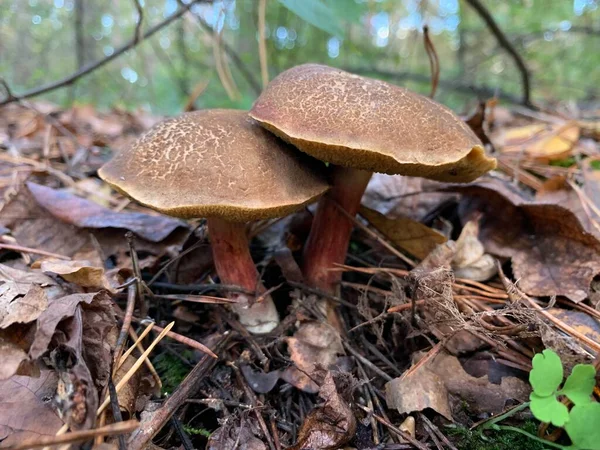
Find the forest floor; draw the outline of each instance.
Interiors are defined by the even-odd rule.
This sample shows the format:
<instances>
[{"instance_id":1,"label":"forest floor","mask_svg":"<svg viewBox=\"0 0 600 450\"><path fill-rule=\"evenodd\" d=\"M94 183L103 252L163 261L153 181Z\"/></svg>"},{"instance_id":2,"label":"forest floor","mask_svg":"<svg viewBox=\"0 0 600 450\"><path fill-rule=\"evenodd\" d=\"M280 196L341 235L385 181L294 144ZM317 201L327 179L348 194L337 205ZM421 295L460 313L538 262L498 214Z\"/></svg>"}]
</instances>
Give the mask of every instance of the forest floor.
<instances>
[{"instance_id":1,"label":"forest floor","mask_svg":"<svg viewBox=\"0 0 600 450\"><path fill-rule=\"evenodd\" d=\"M498 159L498 170L468 185L449 185L408 177L375 175L366 192L345 265L335 268L344 274L339 294L328 298L337 303L344 330L341 336L331 329L315 306L321 293L304 284L296 261L311 224L312 208L283 219L253 225L252 253L283 319L276 331L261 337L249 335L226 307L228 287L217 283L204 220L181 221L149 210L113 191L96 176L97 168L161 118L115 110L104 114L87 105L64 110L43 102L23 102L1 108L0 120L0 448L17 448L94 441L94 448L192 448L269 450L315 448L396 449L466 449L563 448L582 436L555 418L540 423L524 406L536 385L529 377L533 355L549 348L559 355L566 377L578 363L600 366L600 170L600 113L568 110L544 112L486 104L467 119ZM551 443L532 440L510 426ZM573 397L559 397L566 409ZM593 422L581 425L593 434Z\"/></svg>"}]
</instances>

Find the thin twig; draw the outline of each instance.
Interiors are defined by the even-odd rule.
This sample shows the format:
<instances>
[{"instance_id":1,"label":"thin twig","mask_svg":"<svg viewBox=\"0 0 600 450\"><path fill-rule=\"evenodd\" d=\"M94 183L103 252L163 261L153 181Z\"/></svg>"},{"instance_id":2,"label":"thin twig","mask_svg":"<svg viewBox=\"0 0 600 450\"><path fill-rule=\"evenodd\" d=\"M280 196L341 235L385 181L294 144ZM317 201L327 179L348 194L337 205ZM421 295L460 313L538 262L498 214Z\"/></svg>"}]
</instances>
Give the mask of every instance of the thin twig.
<instances>
[{"instance_id":1,"label":"thin twig","mask_svg":"<svg viewBox=\"0 0 600 450\"><path fill-rule=\"evenodd\" d=\"M261 91L260 82L255 78L253 73L245 64L235 50L224 41L222 43L223 49L231 59L248 83L248 84L257 96ZM212 28L203 18L200 14L195 11L191 11L193 16L201 27L209 34L213 32ZM183 0L178 0L179 5L184 5Z\"/></svg>"},{"instance_id":2,"label":"thin twig","mask_svg":"<svg viewBox=\"0 0 600 450\"><path fill-rule=\"evenodd\" d=\"M116 386L117 393L126 385L129 380L136 372L143 363L144 359L149 355L154 348L164 337L170 328L172 328L175 322L171 322L157 337L150 345L146 350L137 360L127 372L121 379ZM107 397L100 406L97 411L97 415L100 415L108 405L111 400Z\"/></svg>"},{"instance_id":3,"label":"thin twig","mask_svg":"<svg viewBox=\"0 0 600 450\"><path fill-rule=\"evenodd\" d=\"M482 3L478 0L465 0L478 14L486 24L498 42L501 47L505 49L507 53L511 56L521 75L522 85L522 103L527 106L533 107L530 96L530 74L524 60L497 24L492 15Z\"/></svg>"},{"instance_id":4,"label":"thin twig","mask_svg":"<svg viewBox=\"0 0 600 450\"><path fill-rule=\"evenodd\" d=\"M122 355L124 347L128 334L129 327L130 327L135 307L136 291L136 287L137 283L128 286L127 303L122 325L115 347L113 358L113 377L118 369L118 363Z\"/></svg>"},{"instance_id":5,"label":"thin twig","mask_svg":"<svg viewBox=\"0 0 600 450\"><path fill-rule=\"evenodd\" d=\"M37 249L35 249L18 245L0 243L0 249L9 250L17 252L35 254L39 255L63 260L70 261L72 258L62 255Z\"/></svg>"},{"instance_id":6,"label":"thin twig","mask_svg":"<svg viewBox=\"0 0 600 450\"><path fill-rule=\"evenodd\" d=\"M431 89L429 97L433 99L435 95L439 81L440 70L439 59L433 43L430 38L429 32L429 28L426 24L423 28L424 40L424 46L430 62L431 80Z\"/></svg>"},{"instance_id":7,"label":"thin twig","mask_svg":"<svg viewBox=\"0 0 600 450\"><path fill-rule=\"evenodd\" d=\"M88 75L97 69L107 64L138 45L144 40L150 37L165 27L185 14L191 7L197 3L210 0L193 0L188 4L183 4L182 8L161 22L147 30L138 42L133 39L124 45L117 49L110 55L102 59L86 65L70 75L60 80L26 91L21 94L13 94L7 86L3 83L9 95L0 102L1 106L14 102L21 99L29 98L50 92L71 85L76 81Z\"/></svg>"},{"instance_id":8,"label":"thin twig","mask_svg":"<svg viewBox=\"0 0 600 450\"><path fill-rule=\"evenodd\" d=\"M133 41L134 45L136 45L140 42L141 38L141 29L143 21L143 9L141 5L139 0L132 0L136 9L138 14Z\"/></svg>"},{"instance_id":9,"label":"thin twig","mask_svg":"<svg viewBox=\"0 0 600 450\"><path fill-rule=\"evenodd\" d=\"M128 450L141 450L145 448L151 440L162 428L177 409L189 398L194 396L200 387L200 383L202 380L216 364L216 360L208 356L203 356L196 366L190 372L176 390L167 399L163 404L162 407L153 413L150 418L142 423L140 427L131 437L128 442ZM230 334L226 334L215 346L215 352L220 353L225 347L229 339Z\"/></svg>"},{"instance_id":10,"label":"thin twig","mask_svg":"<svg viewBox=\"0 0 600 450\"><path fill-rule=\"evenodd\" d=\"M23 441L16 445L5 447L9 450L25 450L47 446L55 446L61 444L83 442L94 438L97 436L111 436L130 433L139 427L139 422L135 420L115 423L99 428L87 430L76 431L55 436L41 437Z\"/></svg>"},{"instance_id":11,"label":"thin twig","mask_svg":"<svg viewBox=\"0 0 600 450\"><path fill-rule=\"evenodd\" d=\"M354 217L349 214L345 209L335 202L333 202L337 209L350 220L352 221L354 225L358 227L365 232L388 250L395 256L403 261L411 267L416 266L416 263L406 256L400 252L383 238L363 224Z\"/></svg>"},{"instance_id":12,"label":"thin twig","mask_svg":"<svg viewBox=\"0 0 600 450\"><path fill-rule=\"evenodd\" d=\"M123 420L118 400L117 392L116 391L112 376L109 375L108 384L108 388L113 418L116 423L123 422ZM119 435L118 440L119 446L119 450L126 450L126 445L124 437L121 435Z\"/></svg>"},{"instance_id":13,"label":"thin twig","mask_svg":"<svg viewBox=\"0 0 600 450\"><path fill-rule=\"evenodd\" d=\"M418 441L407 433L403 431L396 427L388 421L383 418L367 408L359 404L355 404L360 408L368 414L372 415L376 420L388 428L389 430L407 441L418 449L421 450L429 450L427 446Z\"/></svg>"}]
</instances>

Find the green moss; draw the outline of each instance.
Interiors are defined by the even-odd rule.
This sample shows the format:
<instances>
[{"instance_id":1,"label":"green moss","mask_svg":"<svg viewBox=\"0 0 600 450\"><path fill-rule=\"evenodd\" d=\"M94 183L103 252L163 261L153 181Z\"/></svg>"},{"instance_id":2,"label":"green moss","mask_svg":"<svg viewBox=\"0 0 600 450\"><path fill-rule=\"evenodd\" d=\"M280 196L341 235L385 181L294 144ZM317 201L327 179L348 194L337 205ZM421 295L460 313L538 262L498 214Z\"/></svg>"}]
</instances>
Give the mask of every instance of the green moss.
<instances>
[{"instance_id":1,"label":"green moss","mask_svg":"<svg viewBox=\"0 0 600 450\"><path fill-rule=\"evenodd\" d=\"M202 436L208 438L209 438L212 433L212 432L206 429L202 428L195 428L187 425L183 425L183 429L190 435L197 436Z\"/></svg>"},{"instance_id":2,"label":"green moss","mask_svg":"<svg viewBox=\"0 0 600 450\"><path fill-rule=\"evenodd\" d=\"M594 170L600 170L600 160L594 160L590 162L590 167Z\"/></svg>"},{"instance_id":3,"label":"green moss","mask_svg":"<svg viewBox=\"0 0 600 450\"><path fill-rule=\"evenodd\" d=\"M161 378L163 384L162 389L162 394L168 394L173 392L181 383L190 371L191 367L187 365L180 359L168 353L160 353L153 361L154 366ZM190 360L193 358L193 353L186 350L181 354L185 359Z\"/></svg>"},{"instance_id":4,"label":"green moss","mask_svg":"<svg viewBox=\"0 0 600 450\"><path fill-rule=\"evenodd\" d=\"M462 450L513 450L517 449L542 450L551 448L517 433L504 431L486 431L483 436L477 430L473 431L463 427L447 427L445 430L449 437L456 447ZM534 435L537 435L537 424L531 420L523 424L520 428Z\"/></svg>"},{"instance_id":5,"label":"green moss","mask_svg":"<svg viewBox=\"0 0 600 450\"><path fill-rule=\"evenodd\" d=\"M550 165L553 166L563 167L567 168L572 166L576 163L576 159L573 157L569 157L567 158L551 161L550 160Z\"/></svg>"}]
</instances>

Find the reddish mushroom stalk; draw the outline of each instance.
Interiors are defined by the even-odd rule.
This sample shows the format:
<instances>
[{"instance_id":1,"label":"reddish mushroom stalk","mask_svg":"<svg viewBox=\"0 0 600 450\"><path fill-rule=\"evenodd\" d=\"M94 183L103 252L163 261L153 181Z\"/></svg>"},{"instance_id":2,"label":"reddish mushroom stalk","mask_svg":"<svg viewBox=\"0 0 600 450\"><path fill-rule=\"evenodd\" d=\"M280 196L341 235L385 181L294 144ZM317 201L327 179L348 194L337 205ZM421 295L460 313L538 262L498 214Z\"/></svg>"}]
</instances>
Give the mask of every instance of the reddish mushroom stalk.
<instances>
[{"instance_id":1,"label":"reddish mushroom stalk","mask_svg":"<svg viewBox=\"0 0 600 450\"><path fill-rule=\"evenodd\" d=\"M337 265L344 263L353 226L352 221L338 209L343 208L352 218L357 214L363 194L372 175L373 172L338 166L334 166L332 172L332 189L320 199L307 242L304 250L303 267L303 272L308 283L319 288L328 293L333 293L341 280L341 272L329 270Z\"/></svg>"},{"instance_id":2,"label":"reddish mushroom stalk","mask_svg":"<svg viewBox=\"0 0 600 450\"><path fill-rule=\"evenodd\" d=\"M213 217L208 219L208 225L214 261L217 273L222 283L237 285L251 292L261 293L264 289L260 281L260 277L249 251L249 244L246 232L245 222L232 222L219 218ZM240 293L230 293L229 297L238 301L233 307L234 311L238 314L240 322L253 334L262 334L270 332L279 322L277 310L271 297L267 296L260 302L252 303L253 299L251 295Z\"/></svg>"}]
</instances>

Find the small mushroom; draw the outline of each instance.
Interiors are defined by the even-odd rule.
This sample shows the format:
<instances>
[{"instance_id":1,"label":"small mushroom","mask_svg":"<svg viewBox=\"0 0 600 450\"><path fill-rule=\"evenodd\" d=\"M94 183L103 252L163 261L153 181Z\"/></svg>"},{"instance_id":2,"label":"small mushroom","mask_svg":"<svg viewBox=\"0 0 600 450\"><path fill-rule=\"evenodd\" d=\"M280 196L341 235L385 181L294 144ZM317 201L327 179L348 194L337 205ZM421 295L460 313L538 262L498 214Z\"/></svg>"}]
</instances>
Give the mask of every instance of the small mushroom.
<instances>
[{"instance_id":1,"label":"small mushroom","mask_svg":"<svg viewBox=\"0 0 600 450\"><path fill-rule=\"evenodd\" d=\"M207 217L215 267L221 282L239 286L260 296L264 289L250 254L246 228L246 222L284 216L315 200L330 187L316 169L321 164L294 149L260 127L244 111L230 110L204 110L188 113L160 123L148 131L128 150L119 153L99 170L100 177L118 190L144 205L166 214L183 218ZM237 302L234 309L243 325L253 334L269 333L279 322L277 311L270 295L262 296L261 302L254 302L254 295L230 294Z\"/></svg>"},{"instance_id":2,"label":"small mushroom","mask_svg":"<svg viewBox=\"0 0 600 450\"><path fill-rule=\"evenodd\" d=\"M284 71L270 83L252 107L250 115L264 127L308 154L331 164L332 189L321 198L304 252L303 271L308 282L328 292L334 291L341 278L341 273L329 270L337 263L344 263L353 223L337 209L336 204L353 216L357 213L363 193L373 172L414 176L449 182L470 182L496 166L496 160L486 156L481 142L469 128L448 108L423 96L385 82L352 74L338 69L316 64L306 64Z\"/></svg>"}]
</instances>

